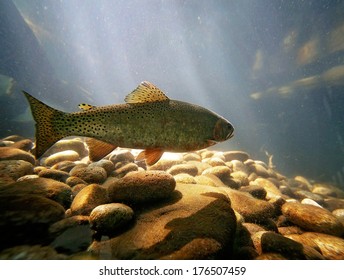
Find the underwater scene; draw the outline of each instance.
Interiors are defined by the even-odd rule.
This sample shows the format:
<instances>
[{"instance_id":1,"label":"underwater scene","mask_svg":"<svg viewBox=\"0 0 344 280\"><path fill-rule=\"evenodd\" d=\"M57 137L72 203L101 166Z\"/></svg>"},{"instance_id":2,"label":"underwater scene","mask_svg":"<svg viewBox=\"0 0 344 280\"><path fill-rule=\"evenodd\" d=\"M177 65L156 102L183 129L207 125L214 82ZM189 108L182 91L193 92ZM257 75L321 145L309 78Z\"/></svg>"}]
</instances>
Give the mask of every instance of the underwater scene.
<instances>
[{"instance_id":1,"label":"underwater scene","mask_svg":"<svg viewBox=\"0 0 344 280\"><path fill-rule=\"evenodd\" d=\"M344 260L344 1L336 0L273 1L197 0L102 0L96 1L0 0L0 256L1 260L233 260Z\"/></svg>"}]
</instances>

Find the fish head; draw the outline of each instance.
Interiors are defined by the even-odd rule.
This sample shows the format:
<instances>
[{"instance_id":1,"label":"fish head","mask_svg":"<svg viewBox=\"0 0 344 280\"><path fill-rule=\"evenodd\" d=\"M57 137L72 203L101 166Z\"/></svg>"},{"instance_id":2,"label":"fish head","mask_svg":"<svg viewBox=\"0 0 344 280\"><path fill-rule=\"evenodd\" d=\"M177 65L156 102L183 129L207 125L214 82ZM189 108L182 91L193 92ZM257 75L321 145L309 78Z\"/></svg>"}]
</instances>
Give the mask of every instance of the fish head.
<instances>
[{"instance_id":1,"label":"fish head","mask_svg":"<svg viewBox=\"0 0 344 280\"><path fill-rule=\"evenodd\" d=\"M230 122L223 118L219 118L216 122L213 131L213 138L212 140L216 142L222 142L227 140L233 137L234 128Z\"/></svg>"}]
</instances>

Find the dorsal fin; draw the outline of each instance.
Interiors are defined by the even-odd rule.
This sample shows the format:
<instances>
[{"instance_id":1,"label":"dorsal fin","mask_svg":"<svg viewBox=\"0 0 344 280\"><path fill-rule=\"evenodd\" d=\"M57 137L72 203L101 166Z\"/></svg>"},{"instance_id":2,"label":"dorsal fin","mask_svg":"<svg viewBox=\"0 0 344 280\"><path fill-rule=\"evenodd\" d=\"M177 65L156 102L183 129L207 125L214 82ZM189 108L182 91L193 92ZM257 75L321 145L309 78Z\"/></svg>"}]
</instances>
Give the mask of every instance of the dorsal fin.
<instances>
[{"instance_id":1,"label":"dorsal fin","mask_svg":"<svg viewBox=\"0 0 344 280\"><path fill-rule=\"evenodd\" d=\"M79 104L78 106L80 109L85 111L90 110L96 108L96 106L84 103Z\"/></svg>"},{"instance_id":2,"label":"dorsal fin","mask_svg":"<svg viewBox=\"0 0 344 280\"><path fill-rule=\"evenodd\" d=\"M161 91L161 90L151 83L147 81L143 81L137 88L125 97L125 102L130 104L137 103L158 102L166 101L170 99Z\"/></svg>"}]
</instances>

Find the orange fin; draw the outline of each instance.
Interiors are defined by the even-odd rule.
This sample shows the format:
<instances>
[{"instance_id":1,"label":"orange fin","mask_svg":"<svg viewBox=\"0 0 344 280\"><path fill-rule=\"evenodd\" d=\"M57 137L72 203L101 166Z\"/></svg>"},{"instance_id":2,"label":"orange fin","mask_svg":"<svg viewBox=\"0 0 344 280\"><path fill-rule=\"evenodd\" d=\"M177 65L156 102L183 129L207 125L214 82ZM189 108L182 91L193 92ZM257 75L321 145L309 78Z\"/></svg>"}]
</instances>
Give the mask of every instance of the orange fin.
<instances>
[{"instance_id":1,"label":"orange fin","mask_svg":"<svg viewBox=\"0 0 344 280\"><path fill-rule=\"evenodd\" d=\"M88 146L89 150L89 157L91 161L97 161L103 158L112 151L117 148L117 146L92 138L87 138L86 142Z\"/></svg>"},{"instance_id":2,"label":"orange fin","mask_svg":"<svg viewBox=\"0 0 344 280\"><path fill-rule=\"evenodd\" d=\"M137 88L125 97L125 102L128 103L133 104L138 103L157 102L168 101L169 99L161 90L151 83L146 81L143 81Z\"/></svg>"},{"instance_id":3,"label":"orange fin","mask_svg":"<svg viewBox=\"0 0 344 280\"><path fill-rule=\"evenodd\" d=\"M79 104L78 106L81 110L86 111L96 108L96 106L84 103Z\"/></svg>"},{"instance_id":4,"label":"orange fin","mask_svg":"<svg viewBox=\"0 0 344 280\"><path fill-rule=\"evenodd\" d=\"M154 164L160 159L164 152L162 149L148 149L139 153L139 154L136 159L138 161L142 160L146 159L145 160L148 165L152 165Z\"/></svg>"}]
</instances>

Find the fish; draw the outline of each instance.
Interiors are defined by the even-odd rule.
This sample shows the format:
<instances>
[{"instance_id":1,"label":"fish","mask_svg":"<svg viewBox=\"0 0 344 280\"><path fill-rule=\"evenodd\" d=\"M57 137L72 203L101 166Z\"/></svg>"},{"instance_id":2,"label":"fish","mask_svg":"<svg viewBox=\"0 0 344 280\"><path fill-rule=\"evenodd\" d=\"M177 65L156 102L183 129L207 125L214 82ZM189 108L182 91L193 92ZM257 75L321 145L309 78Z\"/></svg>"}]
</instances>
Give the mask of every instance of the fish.
<instances>
[{"instance_id":1,"label":"fish","mask_svg":"<svg viewBox=\"0 0 344 280\"><path fill-rule=\"evenodd\" d=\"M52 145L61 139L70 136L80 136L87 137L86 141L89 151L89 160L98 161L118 147L137 149L143 149L136 158L137 162L145 160L148 165L152 165L160 159L164 152L189 152L206 148L233 137L234 127L229 121L212 111L197 105L168 98L163 91L148 81L143 81L130 93L125 98L125 103L102 106L96 106L83 103L79 105L81 111L69 113L55 109L40 101L25 91L23 93L29 102L36 129L35 137L36 141L33 153L39 159Z\"/></svg>"}]
</instances>

